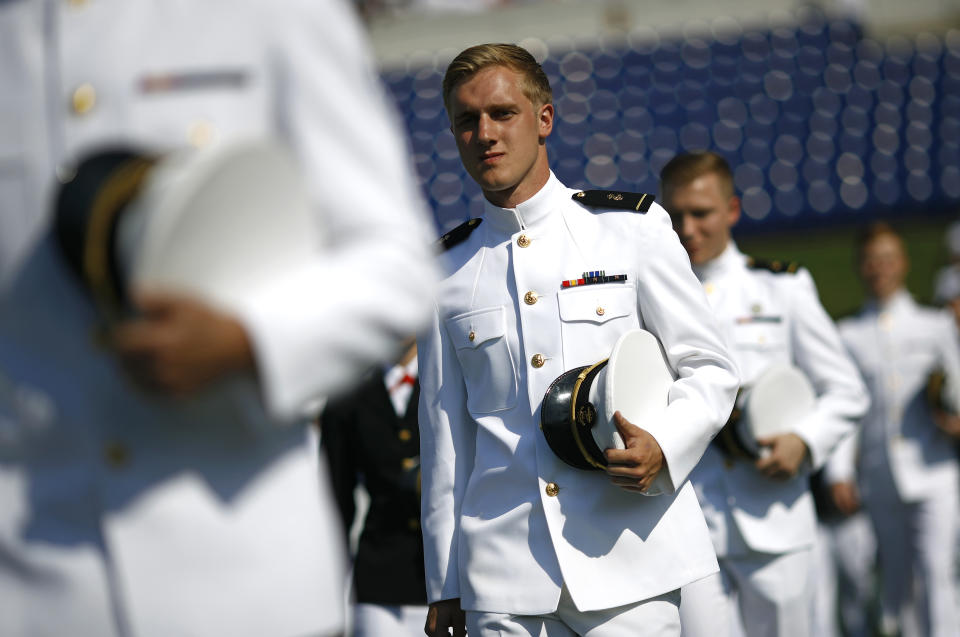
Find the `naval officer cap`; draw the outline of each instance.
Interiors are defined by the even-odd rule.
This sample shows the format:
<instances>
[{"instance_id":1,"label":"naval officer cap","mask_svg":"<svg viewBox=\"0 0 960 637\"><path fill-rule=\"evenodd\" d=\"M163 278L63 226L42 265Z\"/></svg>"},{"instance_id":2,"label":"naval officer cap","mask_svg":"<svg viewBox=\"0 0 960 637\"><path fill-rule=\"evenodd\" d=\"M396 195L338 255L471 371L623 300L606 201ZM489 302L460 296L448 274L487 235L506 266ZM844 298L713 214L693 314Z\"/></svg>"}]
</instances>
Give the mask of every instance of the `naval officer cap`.
<instances>
[{"instance_id":1,"label":"naval officer cap","mask_svg":"<svg viewBox=\"0 0 960 637\"><path fill-rule=\"evenodd\" d=\"M798 425L815 411L817 397L814 387L804 372L792 364L780 362L771 365L760 374L755 381L739 390L734 408L729 419L714 441L729 458L756 460L768 453L757 441L766 438L795 431Z\"/></svg>"},{"instance_id":2,"label":"naval officer cap","mask_svg":"<svg viewBox=\"0 0 960 637\"><path fill-rule=\"evenodd\" d=\"M275 141L249 139L204 149L187 149L157 156L134 149L112 148L93 153L78 163L75 176L61 187L56 199L54 222L56 237L68 265L77 274L106 322L120 319L127 310L128 291L133 287L187 294L228 311L236 310L256 287L310 261L320 249L321 229L310 207L305 184L290 153Z\"/></svg>"},{"instance_id":3,"label":"naval officer cap","mask_svg":"<svg viewBox=\"0 0 960 637\"><path fill-rule=\"evenodd\" d=\"M663 418L669 391L674 379L659 341L650 333L640 328L625 333L618 339L608 358L593 365L575 368L560 375L548 388L541 405L541 429L551 450L562 460L573 467L586 470L602 470L608 465L603 451L610 448L624 449L624 443L613 421L613 414L618 410L630 422L640 427Z\"/></svg>"}]
</instances>

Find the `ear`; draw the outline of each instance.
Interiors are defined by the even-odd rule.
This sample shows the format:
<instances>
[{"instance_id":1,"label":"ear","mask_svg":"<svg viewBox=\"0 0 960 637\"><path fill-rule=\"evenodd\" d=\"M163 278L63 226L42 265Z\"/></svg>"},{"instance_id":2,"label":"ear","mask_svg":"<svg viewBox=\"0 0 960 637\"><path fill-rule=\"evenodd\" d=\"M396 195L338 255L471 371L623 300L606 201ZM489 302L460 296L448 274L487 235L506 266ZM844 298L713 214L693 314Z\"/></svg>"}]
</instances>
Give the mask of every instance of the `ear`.
<instances>
[{"instance_id":1,"label":"ear","mask_svg":"<svg viewBox=\"0 0 960 637\"><path fill-rule=\"evenodd\" d=\"M543 104L538 110L539 138L540 136L541 141L551 134L554 120L554 106L551 104Z\"/></svg>"},{"instance_id":2,"label":"ear","mask_svg":"<svg viewBox=\"0 0 960 637\"><path fill-rule=\"evenodd\" d=\"M741 200L736 196L732 194L728 200L727 217L728 227L733 227L739 220L741 212Z\"/></svg>"}]
</instances>

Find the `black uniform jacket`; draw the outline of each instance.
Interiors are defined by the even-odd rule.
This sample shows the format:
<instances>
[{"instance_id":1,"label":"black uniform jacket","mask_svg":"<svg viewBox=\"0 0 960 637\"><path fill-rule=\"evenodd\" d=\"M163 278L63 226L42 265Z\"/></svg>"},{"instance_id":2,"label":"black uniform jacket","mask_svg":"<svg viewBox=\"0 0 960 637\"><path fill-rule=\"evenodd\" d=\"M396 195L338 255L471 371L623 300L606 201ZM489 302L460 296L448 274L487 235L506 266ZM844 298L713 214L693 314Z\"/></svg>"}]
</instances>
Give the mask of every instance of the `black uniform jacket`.
<instances>
[{"instance_id":1,"label":"black uniform jacket","mask_svg":"<svg viewBox=\"0 0 960 637\"><path fill-rule=\"evenodd\" d=\"M405 416L398 418L380 373L372 373L355 392L330 402L321 416L321 440L328 457L334 491L346 530L350 529L355 513L354 488L361 480L370 494L371 501L360 538L354 565L355 598L357 602L394 605L426 605L426 593L423 562L423 545L420 527L420 494L419 431L417 423L419 383L415 383Z\"/></svg>"}]
</instances>

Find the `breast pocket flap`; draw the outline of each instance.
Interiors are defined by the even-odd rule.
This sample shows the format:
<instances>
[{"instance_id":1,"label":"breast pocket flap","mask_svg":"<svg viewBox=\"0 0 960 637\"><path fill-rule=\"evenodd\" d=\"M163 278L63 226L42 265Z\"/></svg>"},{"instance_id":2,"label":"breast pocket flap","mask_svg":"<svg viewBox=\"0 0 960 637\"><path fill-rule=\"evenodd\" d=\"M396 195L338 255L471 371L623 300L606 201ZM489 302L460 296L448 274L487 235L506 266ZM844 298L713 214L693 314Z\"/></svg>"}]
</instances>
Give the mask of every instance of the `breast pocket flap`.
<instances>
[{"instance_id":1,"label":"breast pocket flap","mask_svg":"<svg viewBox=\"0 0 960 637\"><path fill-rule=\"evenodd\" d=\"M618 317L627 316L633 313L636 307L636 295L632 286L617 284L617 287L598 287L591 289L589 286L581 290L569 290L561 292L558 296L560 318L566 322L588 321L599 324L604 323Z\"/></svg>"},{"instance_id":2,"label":"breast pocket flap","mask_svg":"<svg viewBox=\"0 0 960 637\"><path fill-rule=\"evenodd\" d=\"M456 349L476 348L488 341L503 337L505 333L505 312L502 306L477 310L465 314L447 319L446 324L451 340Z\"/></svg>"}]
</instances>

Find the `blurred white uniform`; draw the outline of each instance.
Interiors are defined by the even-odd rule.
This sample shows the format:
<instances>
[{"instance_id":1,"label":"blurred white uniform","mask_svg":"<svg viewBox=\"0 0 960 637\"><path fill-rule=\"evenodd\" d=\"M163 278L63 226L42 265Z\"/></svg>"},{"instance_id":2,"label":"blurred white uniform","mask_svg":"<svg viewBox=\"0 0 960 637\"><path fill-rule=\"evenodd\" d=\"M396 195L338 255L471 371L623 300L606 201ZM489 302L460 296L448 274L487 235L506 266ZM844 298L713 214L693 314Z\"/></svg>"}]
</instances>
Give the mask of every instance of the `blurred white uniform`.
<instances>
[{"instance_id":1,"label":"blurred white uniform","mask_svg":"<svg viewBox=\"0 0 960 637\"><path fill-rule=\"evenodd\" d=\"M954 568L956 527L960 521L958 482L960 478L954 442L934 425L924 389L930 373L942 369L948 378L946 397L953 409L957 411L960 376L960 346L952 318L947 312L919 306L903 289L882 306L870 301L857 316L840 322L840 333L867 383L873 401L859 432L859 449L853 446L830 462L827 478L833 482L856 479L877 536L882 582L882 611L889 619L898 617L910 600L914 572L918 572L924 584L926 604L918 605L918 615L928 623L925 633L934 637L956 636L960 630L955 594Z\"/></svg>"},{"instance_id":2,"label":"blurred white uniform","mask_svg":"<svg viewBox=\"0 0 960 637\"><path fill-rule=\"evenodd\" d=\"M812 588L808 566L816 533L816 516L808 482L809 461L791 480L779 481L762 476L749 461L728 462L717 446L711 446L691 475L719 557L728 614L739 615L747 635L810 636ZM814 412L797 424L793 432L803 439L809 450L812 467L821 467L834 447L855 430L855 422L867 409L866 391L853 364L845 354L835 326L822 307L810 274L802 268L794 274L748 267L746 258L731 241L721 255L695 270L726 335L746 388L773 363L792 363L802 370L812 383L818 396ZM681 611L686 636L717 635L718 585L709 590L684 589Z\"/></svg>"},{"instance_id":3,"label":"blurred white uniform","mask_svg":"<svg viewBox=\"0 0 960 637\"><path fill-rule=\"evenodd\" d=\"M402 138L385 106L359 25L343 2L310 0L277 2L92 0L88 2L14 1L0 3L0 269L9 282L0 310L0 632L5 637L69 635L102 637L200 635L303 637L338 633L342 628L342 546L325 486L318 482L315 438L300 421L306 402L351 381L375 359L394 355L397 338L418 328L433 276L423 207L408 169ZM121 143L157 151L247 136L279 136L292 147L305 172L328 247L309 267L251 293L238 317L247 330L257 357L259 392L252 378L234 378L199 396L175 401L143 394L122 375L113 357L95 344L96 315L46 233L49 201L57 180L79 156L106 144Z\"/></svg>"},{"instance_id":4,"label":"blurred white uniform","mask_svg":"<svg viewBox=\"0 0 960 637\"><path fill-rule=\"evenodd\" d=\"M581 617L589 624L617 618L633 622L617 633L616 622L606 625L607 634L662 634L632 618L638 602L667 594L672 614L656 618L677 630L676 589L717 569L704 520L686 477L730 411L738 379L688 261L664 210L655 203L646 214L622 211L592 212L571 199L574 193L552 176L540 192L511 210L486 204L482 223L467 239L447 253L449 272L437 295L433 329L418 342L422 390L420 414L423 489L422 522L429 601L460 598L463 609L496 614L564 616L571 611L613 610ZM647 496L617 488L604 472L573 469L553 454L538 426L542 399L549 385L564 371L605 359L622 333L641 326L658 336L676 375L663 422L639 424L657 440L667 462ZM627 275L627 281L561 289L562 282L591 269ZM468 624L519 620L468 614Z\"/></svg>"},{"instance_id":5,"label":"blurred white uniform","mask_svg":"<svg viewBox=\"0 0 960 637\"><path fill-rule=\"evenodd\" d=\"M821 480L815 485L822 490L818 497L825 501L825 509L818 509L818 532L814 550L814 560L811 565L815 584L814 615L814 634L820 637L867 637L872 629L874 618L872 610L876 587L875 578L877 543L871 521L863 508L848 516L837 511L825 480ZM835 456L849 453L849 445L856 446L858 438L856 434L843 440L837 447L824 467L820 477L828 475L836 463Z\"/></svg>"}]
</instances>

